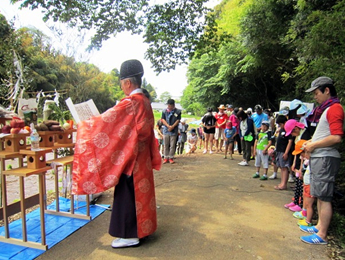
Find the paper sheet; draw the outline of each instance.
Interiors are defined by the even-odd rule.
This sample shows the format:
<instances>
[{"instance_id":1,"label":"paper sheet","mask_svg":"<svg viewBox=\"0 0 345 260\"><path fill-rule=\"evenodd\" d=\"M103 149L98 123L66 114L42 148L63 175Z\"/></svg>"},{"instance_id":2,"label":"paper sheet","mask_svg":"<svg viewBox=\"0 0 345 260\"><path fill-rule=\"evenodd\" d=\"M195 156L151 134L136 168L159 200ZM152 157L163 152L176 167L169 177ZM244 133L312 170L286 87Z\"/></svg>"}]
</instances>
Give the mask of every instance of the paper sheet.
<instances>
[{"instance_id":1,"label":"paper sheet","mask_svg":"<svg viewBox=\"0 0 345 260\"><path fill-rule=\"evenodd\" d=\"M70 97L66 101L66 103L74 119L77 124L82 121L89 119L93 116L99 115L100 114L97 108L92 99L89 100L85 102L77 104L73 104L73 103Z\"/></svg>"}]
</instances>

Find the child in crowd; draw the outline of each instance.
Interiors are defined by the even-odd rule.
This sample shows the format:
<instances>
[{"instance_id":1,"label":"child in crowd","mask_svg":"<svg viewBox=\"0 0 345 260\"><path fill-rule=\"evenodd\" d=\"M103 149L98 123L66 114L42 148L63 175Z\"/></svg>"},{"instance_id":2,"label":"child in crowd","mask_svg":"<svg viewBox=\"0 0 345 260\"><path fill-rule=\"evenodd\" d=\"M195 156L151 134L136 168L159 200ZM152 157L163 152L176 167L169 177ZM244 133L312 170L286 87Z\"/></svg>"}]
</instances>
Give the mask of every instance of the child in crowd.
<instances>
[{"instance_id":1,"label":"child in crowd","mask_svg":"<svg viewBox=\"0 0 345 260\"><path fill-rule=\"evenodd\" d=\"M287 185L289 172L290 163L289 162L289 156L293 156L290 152L291 147L293 143L293 135L287 136L285 131L284 126L287 121L287 117L283 115L279 115L276 120L276 122L279 126L280 128L276 143L276 166L281 169L281 183L278 185L274 187L274 189L279 190L285 190L287 189Z\"/></svg>"},{"instance_id":2,"label":"child in crowd","mask_svg":"<svg viewBox=\"0 0 345 260\"><path fill-rule=\"evenodd\" d=\"M299 156L295 155L291 169L295 173L296 177L295 196L294 205L289 207L290 211L301 211L301 207L303 204L303 185L302 176L298 177L300 174L302 167L301 161ZM306 131L305 126L304 124L299 122L294 119L289 119L286 123L284 127L286 132L286 136L292 135L295 139L296 145L302 140L307 140L311 138L308 131ZM292 154L294 155L294 151Z\"/></svg>"},{"instance_id":3,"label":"child in crowd","mask_svg":"<svg viewBox=\"0 0 345 260\"><path fill-rule=\"evenodd\" d=\"M197 135L199 139L199 149L201 149L204 145L205 137L203 131L203 129L200 125L197 129Z\"/></svg>"},{"instance_id":4,"label":"child in crowd","mask_svg":"<svg viewBox=\"0 0 345 260\"><path fill-rule=\"evenodd\" d=\"M259 133L256 138L254 145L254 152L255 160L256 172L253 176L253 178L260 178L261 181L262 180L267 180L267 176L269 161L268 150L271 145L272 141L271 140L271 133L268 129L270 124L268 121L263 121L261 125L261 129ZM264 175L260 177L260 173L259 175L261 165L261 163L264 169Z\"/></svg>"},{"instance_id":5,"label":"child in crowd","mask_svg":"<svg viewBox=\"0 0 345 260\"><path fill-rule=\"evenodd\" d=\"M189 154L194 153L194 152L197 148L197 144L198 138L196 134L196 130L193 128L190 130L190 134L187 139L187 149L186 154Z\"/></svg>"},{"instance_id":6,"label":"child in crowd","mask_svg":"<svg viewBox=\"0 0 345 260\"><path fill-rule=\"evenodd\" d=\"M273 174L268 178L272 180L277 178L277 174L278 168L276 162L277 153L276 152L276 148L277 147L273 146L274 147L274 151L272 151L271 147L269 150L269 156L271 153L271 163L273 167ZM272 137L272 143L276 144L276 141L279 135L280 129L278 122L275 127L276 130L275 131L273 136Z\"/></svg>"},{"instance_id":7,"label":"child in crowd","mask_svg":"<svg viewBox=\"0 0 345 260\"><path fill-rule=\"evenodd\" d=\"M223 137L225 141L225 150L224 159L227 159L227 153L229 150L230 159L233 160L233 156L232 155L233 153L234 137L236 134L237 133L236 128L232 123L233 122L229 121L226 124L226 129L224 130Z\"/></svg>"},{"instance_id":8,"label":"child in crowd","mask_svg":"<svg viewBox=\"0 0 345 260\"><path fill-rule=\"evenodd\" d=\"M187 140L187 130L189 126L186 122L187 120L186 118L182 118L181 121L178 126L178 135L179 133L177 144L177 154L183 154L184 146L184 145Z\"/></svg>"},{"instance_id":9,"label":"child in crowd","mask_svg":"<svg viewBox=\"0 0 345 260\"><path fill-rule=\"evenodd\" d=\"M294 212L302 210L301 206L303 205L303 178L302 173L303 165L304 164L300 163L300 167L298 169L294 169L294 170L296 177L296 184L294 194L294 198L292 202L284 205L284 207L289 209ZM296 157L298 156L300 157L304 157L304 152L302 156L302 148L303 144L307 141L302 139L303 140L298 141L295 146L295 150L291 153Z\"/></svg>"},{"instance_id":10,"label":"child in crowd","mask_svg":"<svg viewBox=\"0 0 345 260\"><path fill-rule=\"evenodd\" d=\"M313 204L315 200L315 198L311 196L310 191L310 173L309 158L309 154L305 154L304 156L305 156L302 173L303 172L304 172L303 181L304 182L303 189L303 199L304 203L303 204L303 208L301 212L298 212L305 218L299 220L298 223L299 226L312 226L312 223L311 223L314 211L313 208Z\"/></svg>"},{"instance_id":11,"label":"child in crowd","mask_svg":"<svg viewBox=\"0 0 345 260\"><path fill-rule=\"evenodd\" d=\"M310 191L310 177L309 154L305 153L301 153L301 158L303 161L303 167L302 171L303 175L303 208L300 212L296 212L292 215L300 220L296 223L300 226L312 226L312 223L311 223L314 211L313 208L313 204L315 200L315 198L311 196Z\"/></svg>"},{"instance_id":12,"label":"child in crowd","mask_svg":"<svg viewBox=\"0 0 345 260\"><path fill-rule=\"evenodd\" d=\"M296 144L296 148L295 151L300 150L300 158L302 162L301 168L301 172L303 175L303 208L301 211L297 211L292 215L300 220L296 223L300 226L312 226L311 221L312 221L313 213L313 205L315 198L310 195L310 174L309 159L310 155L307 153L303 151L304 145L307 141L305 140L301 140Z\"/></svg>"},{"instance_id":13,"label":"child in crowd","mask_svg":"<svg viewBox=\"0 0 345 260\"><path fill-rule=\"evenodd\" d=\"M158 141L158 148L162 156L162 158L164 157L163 154L164 149L163 140L163 131L162 126L163 128L163 124L160 118L157 122L156 126L155 127L155 135Z\"/></svg>"}]
</instances>

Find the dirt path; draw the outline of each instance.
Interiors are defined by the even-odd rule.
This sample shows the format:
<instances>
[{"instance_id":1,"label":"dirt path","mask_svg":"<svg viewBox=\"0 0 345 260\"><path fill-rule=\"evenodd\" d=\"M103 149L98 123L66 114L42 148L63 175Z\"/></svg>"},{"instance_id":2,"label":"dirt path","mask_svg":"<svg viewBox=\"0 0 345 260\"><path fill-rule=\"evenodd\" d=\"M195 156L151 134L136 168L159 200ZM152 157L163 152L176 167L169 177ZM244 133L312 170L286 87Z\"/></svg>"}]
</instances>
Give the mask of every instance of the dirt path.
<instances>
[{"instance_id":1,"label":"dirt path","mask_svg":"<svg viewBox=\"0 0 345 260\"><path fill-rule=\"evenodd\" d=\"M110 212L106 212L36 259L168 259L290 259L327 259L327 246L313 246L305 244L300 241L299 236L304 235L298 228L296 219L292 217L292 213L282 206L292 198L293 191L277 191L272 188L281 180L260 181L251 177L255 170L253 166L245 167L237 165L241 158L237 154L234 160L224 160L222 154L204 155L200 152L196 155L192 155L188 157L177 157L175 165L163 165L161 171L155 173L157 202L158 226L157 232L145 240L141 247L118 250L111 249L110 245L112 238L107 234L109 224ZM104 192L100 203L112 203L112 190Z\"/></svg>"}]
</instances>

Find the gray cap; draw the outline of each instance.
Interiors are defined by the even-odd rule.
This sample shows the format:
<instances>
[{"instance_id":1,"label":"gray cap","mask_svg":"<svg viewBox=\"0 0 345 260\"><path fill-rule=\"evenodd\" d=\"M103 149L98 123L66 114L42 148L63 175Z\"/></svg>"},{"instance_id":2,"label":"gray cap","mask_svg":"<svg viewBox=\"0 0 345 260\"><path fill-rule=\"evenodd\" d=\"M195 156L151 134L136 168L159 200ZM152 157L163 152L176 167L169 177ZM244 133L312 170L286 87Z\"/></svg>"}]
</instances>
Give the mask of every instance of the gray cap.
<instances>
[{"instance_id":1,"label":"gray cap","mask_svg":"<svg viewBox=\"0 0 345 260\"><path fill-rule=\"evenodd\" d=\"M311 88L307 89L305 92L311 92L320 87L324 85L333 85L333 80L331 78L324 76L320 77L319 77L312 82L311 84Z\"/></svg>"}]
</instances>

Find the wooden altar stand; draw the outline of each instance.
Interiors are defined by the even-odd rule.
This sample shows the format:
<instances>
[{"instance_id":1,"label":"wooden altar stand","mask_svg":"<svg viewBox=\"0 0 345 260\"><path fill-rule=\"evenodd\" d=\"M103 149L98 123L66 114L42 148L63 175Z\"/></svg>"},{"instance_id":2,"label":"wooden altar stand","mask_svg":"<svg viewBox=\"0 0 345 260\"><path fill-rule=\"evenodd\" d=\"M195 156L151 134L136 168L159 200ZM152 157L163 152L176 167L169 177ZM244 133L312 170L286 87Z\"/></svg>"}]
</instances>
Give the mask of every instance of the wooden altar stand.
<instances>
[{"instance_id":1,"label":"wooden altar stand","mask_svg":"<svg viewBox=\"0 0 345 260\"><path fill-rule=\"evenodd\" d=\"M68 165L72 168L73 160L73 156L69 156L57 158L56 150L60 148L68 148L73 149L74 143L70 142L69 136L74 132L70 131L60 138L60 143L55 141L53 146L48 144L52 144L51 139L52 135L47 133L43 135L43 143L51 147L41 147L39 151L32 151L21 140L20 145L13 145L19 140L19 136L12 135L4 140L5 144L5 151L0 151L1 166L0 171L2 201L3 206L0 210L0 221L2 214L4 222L5 235L0 237L0 242L8 243L43 250L47 250L48 246L46 242L45 225L45 214L50 214L74 218L89 220L91 219L90 212L90 198L86 195L86 215L76 214L74 208L74 195L71 194L71 206L69 212L61 212L59 206L59 188L58 181L59 179L58 168ZM28 241L26 221L26 209L27 209L39 203L40 211L41 242ZM47 171L52 169L51 164L55 164L55 188L56 210L47 210L46 199L46 184L45 177ZM19 176L19 185L20 201L9 205L7 202L7 197L6 176ZM22 222L22 239L12 238L10 233L8 217L20 211ZM25 178L34 175L38 175L38 194L25 198ZM19 158L19 168L9 170L5 170L5 159ZM53 159L46 162L46 154L55 150ZM23 167L23 157L27 157L27 167ZM6 145L6 140L11 140L10 145ZM12 142L13 138L15 138L16 142ZM17 151L20 147L23 150ZM62 143L65 139L66 143Z\"/></svg>"}]
</instances>

